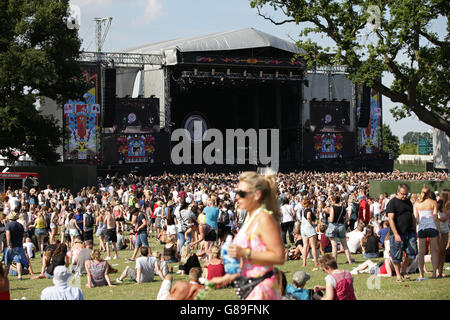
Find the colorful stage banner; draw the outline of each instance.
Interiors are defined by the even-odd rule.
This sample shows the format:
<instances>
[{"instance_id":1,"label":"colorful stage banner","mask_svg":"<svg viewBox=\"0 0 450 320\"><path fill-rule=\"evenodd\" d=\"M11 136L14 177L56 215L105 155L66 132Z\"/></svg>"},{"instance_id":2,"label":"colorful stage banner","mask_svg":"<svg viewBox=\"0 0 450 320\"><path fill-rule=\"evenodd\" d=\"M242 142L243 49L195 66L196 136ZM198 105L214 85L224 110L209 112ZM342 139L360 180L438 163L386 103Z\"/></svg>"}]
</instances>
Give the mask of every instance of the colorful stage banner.
<instances>
[{"instance_id":1,"label":"colorful stage banner","mask_svg":"<svg viewBox=\"0 0 450 320\"><path fill-rule=\"evenodd\" d=\"M156 141L155 137L152 135L119 135L116 140L117 150L119 154L119 164L128 163L143 163L147 162L154 163Z\"/></svg>"},{"instance_id":2,"label":"colorful stage banner","mask_svg":"<svg viewBox=\"0 0 450 320\"><path fill-rule=\"evenodd\" d=\"M314 156L316 160L320 159L324 159L343 158L343 147L344 137L342 134L326 133L321 134L315 134L313 138Z\"/></svg>"},{"instance_id":3,"label":"colorful stage banner","mask_svg":"<svg viewBox=\"0 0 450 320\"><path fill-rule=\"evenodd\" d=\"M381 130L382 122L381 95L373 89L371 89L370 100L370 119L367 128L357 128L358 136L358 153L361 158L371 158L381 153L382 151L382 128ZM357 84L356 86L357 104L357 108L360 108L363 100L363 85Z\"/></svg>"},{"instance_id":4,"label":"colorful stage banner","mask_svg":"<svg viewBox=\"0 0 450 320\"><path fill-rule=\"evenodd\" d=\"M76 101L70 100L64 106L64 128L68 135L64 140L64 160L69 160L81 163L99 163L100 159L100 127L101 106L97 103L98 95L98 77L97 68L94 67L85 69L83 76L86 82L90 84L90 88L84 96L84 101Z\"/></svg>"}]
</instances>

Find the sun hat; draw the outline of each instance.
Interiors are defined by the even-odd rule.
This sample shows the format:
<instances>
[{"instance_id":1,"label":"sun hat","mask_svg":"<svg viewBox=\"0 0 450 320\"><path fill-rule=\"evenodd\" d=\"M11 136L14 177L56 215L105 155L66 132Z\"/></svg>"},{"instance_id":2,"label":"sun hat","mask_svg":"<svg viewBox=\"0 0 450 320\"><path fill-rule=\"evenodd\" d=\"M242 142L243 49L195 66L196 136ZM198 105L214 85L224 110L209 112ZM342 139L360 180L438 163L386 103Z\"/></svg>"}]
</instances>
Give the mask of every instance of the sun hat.
<instances>
[{"instance_id":1,"label":"sun hat","mask_svg":"<svg viewBox=\"0 0 450 320\"><path fill-rule=\"evenodd\" d=\"M55 286L61 286L68 285L68 283L71 277L71 274L69 270L64 266L56 266L53 273L53 282Z\"/></svg>"},{"instance_id":2,"label":"sun hat","mask_svg":"<svg viewBox=\"0 0 450 320\"><path fill-rule=\"evenodd\" d=\"M12 212L8 214L7 219L10 220L17 220L18 218L18 216L16 212Z\"/></svg>"},{"instance_id":3,"label":"sun hat","mask_svg":"<svg viewBox=\"0 0 450 320\"><path fill-rule=\"evenodd\" d=\"M298 271L294 273L293 277L293 281L298 285L301 287L303 287L310 278L310 275L304 271Z\"/></svg>"},{"instance_id":4,"label":"sun hat","mask_svg":"<svg viewBox=\"0 0 450 320\"><path fill-rule=\"evenodd\" d=\"M167 206L172 206L174 204L173 200L169 200L167 204Z\"/></svg>"}]
</instances>

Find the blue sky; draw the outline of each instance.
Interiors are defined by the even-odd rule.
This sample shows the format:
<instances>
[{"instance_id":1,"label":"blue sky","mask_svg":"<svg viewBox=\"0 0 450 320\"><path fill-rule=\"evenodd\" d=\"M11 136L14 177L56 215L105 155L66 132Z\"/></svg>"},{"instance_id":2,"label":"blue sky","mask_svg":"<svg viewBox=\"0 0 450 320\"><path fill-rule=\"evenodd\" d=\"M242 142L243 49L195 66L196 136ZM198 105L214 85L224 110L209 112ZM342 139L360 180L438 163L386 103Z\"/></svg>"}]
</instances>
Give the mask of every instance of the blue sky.
<instances>
[{"instance_id":1,"label":"blue sky","mask_svg":"<svg viewBox=\"0 0 450 320\"><path fill-rule=\"evenodd\" d=\"M257 15L256 10L251 8L249 0L95 0L71 0L70 3L79 7L81 14L81 24L79 34L83 41L83 49L87 51L96 51L96 45L94 40L95 24L92 18L99 17L113 17L112 24L103 47L103 51L112 52L146 44L167 40L251 27L287 40L297 39L300 27L294 24L286 24L277 26ZM394 134L400 137L412 130L421 132L429 130L431 127L420 121L415 116L396 122L388 110L395 105L388 97L383 97L383 121L390 126ZM283 18L281 14L267 8L262 11L273 17ZM322 44L332 45L325 39L311 37ZM392 77L386 76L382 81L388 85L392 82ZM445 26L433 25L435 31L445 30Z\"/></svg>"}]
</instances>

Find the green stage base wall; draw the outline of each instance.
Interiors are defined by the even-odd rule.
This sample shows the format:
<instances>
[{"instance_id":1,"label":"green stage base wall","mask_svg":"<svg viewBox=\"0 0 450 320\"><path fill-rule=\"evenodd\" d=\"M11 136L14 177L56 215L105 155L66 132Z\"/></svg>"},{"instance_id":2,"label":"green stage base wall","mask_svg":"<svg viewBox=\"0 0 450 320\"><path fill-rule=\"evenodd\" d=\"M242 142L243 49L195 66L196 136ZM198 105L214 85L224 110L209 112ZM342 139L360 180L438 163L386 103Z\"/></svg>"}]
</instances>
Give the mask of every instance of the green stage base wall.
<instances>
[{"instance_id":1,"label":"green stage base wall","mask_svg":"<svg viewBox=\"0 0 450 320\"><path fill-rule=\"evenodd\" d=\"M93 186L97 186L97 167L90 165L62 165L58 166L38 166L16 167L9 167L8 172L34 172L39 174L39 184L41 188L45 189L47 184L50 184L54 188L63 188L70 189L73 194L80 191L81 187ZM0 167L1 171L5 167Z\"/></svg>"},{"instance_id":2,"label":"green stage base wall","mask_svg":"<svg viewBox=\"0 0 450 320\"><path fill-rule=\"evenodd\" d=\"M436 191L440 191L443 189L450 189L450 181L424 181L426 180L418 181L389 181L371 180L369 192L370 192L370 197L377 199L381 193L387 192L389 195L397 193L398 184L405 183L409 185L411 193L419 193L424 185L429 187L432 192Z\"/></svg>"}]
</instances>

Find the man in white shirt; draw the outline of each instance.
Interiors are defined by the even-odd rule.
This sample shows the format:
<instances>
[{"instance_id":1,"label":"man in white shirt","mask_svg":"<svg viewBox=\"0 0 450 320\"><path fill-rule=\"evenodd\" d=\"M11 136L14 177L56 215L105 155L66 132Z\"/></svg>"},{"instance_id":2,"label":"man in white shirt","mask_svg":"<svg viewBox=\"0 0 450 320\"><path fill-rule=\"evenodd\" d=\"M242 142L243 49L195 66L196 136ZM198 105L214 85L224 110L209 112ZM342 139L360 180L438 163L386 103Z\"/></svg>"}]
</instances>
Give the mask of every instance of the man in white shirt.
<instances>
[{"instance_id":1,"label":"man in white shirt","mask_svg":"<svg viewBox=\"0 0 450 320\"><path fill-rule=\"evenodd\" d=\"M29 257L30 258L34 258L34 253L36 248L31 239L32 238L26 238L26 242L24 243L23 244L24 249L26 250Z\"/></svg>"},{"instance_id":2,"label":"man in white shirt","mask_svg":"<svg viewBox=\"0 0 450 320\"><path fill-rule=\"evenodd\" d=\"M154 276L155 272L160 276L163 281L164 277L160 269L158 261L156 257L152 256L151 249L142 245L140 248L141 257L136 259L136 269L131 268L127 266L121 275L116 281L118 283L122 283L124 278L129 277L138 283L147 282L151 282L154 280Z\"/></svg>"},{"instance_id":3,"label":"man in white shirt","mask_svg":"<svg viewBox=\"0 0 450 320\"><path fill-rule=\"evenodd\" d=\"M55 286L45 288L41 294L41 300L84 300L84 298L81 288L72 287L68 285L71 275L70 271L64 266L58 266L54 268L53 277L53 282Z\"/></svg>"},{"instance_id":4,"label":"man in white shirt","mask_svg":"<svg viewBox=\"0 0 450 320\"><path fill-rule=\"evenodd\" d=\"M356 254L358 250L361 250L361 240L364 236L364 227L362 223L360 223L354 231L347 233L347 242L349 249L352 254Z\"/></svg>"},{"instance_id":5,"label":"man in white shirt","mask_svg":"<svg viewBox=\"0 0 450 320\"><path fill-rule=\"evenodd\" d=\"M44 190L44 193L47 198L52 194L53 194L54 191L51 189L51 185L47 185L47 189Z\"/></svg>"}]
</instances>

